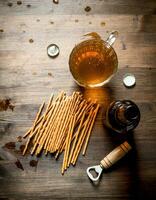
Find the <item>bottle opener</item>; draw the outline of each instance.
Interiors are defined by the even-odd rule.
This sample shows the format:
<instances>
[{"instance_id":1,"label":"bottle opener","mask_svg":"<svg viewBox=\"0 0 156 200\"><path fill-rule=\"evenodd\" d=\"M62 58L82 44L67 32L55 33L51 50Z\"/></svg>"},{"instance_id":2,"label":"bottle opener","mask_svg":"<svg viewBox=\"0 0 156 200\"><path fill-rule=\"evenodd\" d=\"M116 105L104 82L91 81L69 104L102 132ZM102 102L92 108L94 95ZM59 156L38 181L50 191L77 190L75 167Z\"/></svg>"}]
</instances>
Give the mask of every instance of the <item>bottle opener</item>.
<instances>
[{"instance_id":1,"label":"bottle opener","mask_svg":"<svg viewBox=\"0 0 156 200\"><path fill-rule=\"evenodd\" d=\"M87 174L89 178L93 181L95 181L99 180L100 177L104 169L108 169L109 168L114 164L128 153L132 148L126 140L125 142L120 145L117 147L111 152L102 160L101 161L99 165L92 166L87 168ZM94 177L91 172L93 170L98 174L96 175L98 176Z\"/></svg>"}]
</instances>

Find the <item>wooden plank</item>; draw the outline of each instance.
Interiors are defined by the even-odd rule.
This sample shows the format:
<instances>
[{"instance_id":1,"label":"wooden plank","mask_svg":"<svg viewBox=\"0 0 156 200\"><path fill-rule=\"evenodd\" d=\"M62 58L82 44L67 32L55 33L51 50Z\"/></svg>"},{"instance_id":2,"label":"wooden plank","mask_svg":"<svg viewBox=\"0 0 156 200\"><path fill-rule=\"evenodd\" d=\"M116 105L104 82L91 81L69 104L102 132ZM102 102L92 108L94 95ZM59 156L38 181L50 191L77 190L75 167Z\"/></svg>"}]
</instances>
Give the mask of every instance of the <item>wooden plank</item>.
<instances>
[{"instance_id":1,"label":"wooden plank","mask_svg":"<svg viewBox=\"0 0 156 200\"><path fill-rule=\"evenodd\" d=\"M104 14L102 13L109 14L141 14L139 13L146 14L155 14L155 12L156 4L154 0L144 0L140 2L141 1L133 0L115 0L117 1L111 0L110 1L104 0L96 0L98 1L91 0L87 0L83 1L79 0L75 1L70 0L66 1L67 0L61 0L58 4L54 4L52 0L31 0L33 1L28 0L24 0L21 5L17 5L17 1L15 0L8 1L14 3L11 7L7 5L9 3L6 1L2 0L1 2L0 0L1 15L11 15L9 14L21 15L25 14L26 15L30 15L31 13L36 14L40 14L42 15L50 13L51 14L83 14L81 15L88 14ZM84 9L85 9L86 6L90 6L91 10L90 12L86 13ZM31 7L27 7L27 5L31 5Z\"/></svg>"},{"instance_id":2,"label":"wooden plank","mask_svg":"<svg viewBox=\"0 0 156 200\"><path fill-rule=\"evenodd\" d=\"M35 22L38 18L33 16L15 17L12 23L12 17L1 17L1 28L5 31L0 33L1 37L0 53L1 61L1 68L15 66L20 70L24 68L28 69L30 74L30 69L35 71L31 73L42 70L41 66L45 68L51 66L51 68L59 66L59 67L68 68L68 61L69 55L74 45L80 41L82 35L91 31L97 31L105 40L111 31L115 29L119 31L119 37L114 46L119 58L119 66L122 67L128 65L132 67L155 67L155 54L156 50L155 46L156 40L155 34L156 28L155 29L156 17L152 15L148 21L142 25L142 20L143 16L139 16L137 24L133 20L133 16L115 15L102 15L101 17L97 15L94 18L78 16L70 17L69 15L63 16L64 24L62 27L62 16L58 16L53 18L54 24L50 24L50 16L44 16L40 22ZM46 51L47 46L53 42L59 45L61 52L58 59L52 60L47 56ZM105 28L100 25L102 21L106 22ZM32 43L28 43L31 38L35 41ZM75 19L79 19L79 23L75 23ZM87 24L91 21L92 22L91 26ZM72 33L72 39L68 36ZM41 27L47 27L44 29ZM123 21L126 23L121 23ZM16 58L20 57L20 59Z\"/></svg>"},{"instance_id":3,"label":"wooden plank","mask_svg":"<svg viewBox=\"0 0 156 200\"><path fill-rule=\"evenodd\" d=\"M98 189L94 188L88 180L85 170L87 167L93 164L98 164L99 160L119 143L116 137L110 137L110 132L103 128L102 115L102 111L98 116L86 157L80 157L79 161L76 167L69 170L65 176L61 177L59 168L61 165L62 157L57 163L49 157L43 157L39 159L39 163L36 171L29 166L29 157L19 157L26 170L23 172L18 171L12 163L1 163L1 173L5 170L4 177L1 182L3 186L1 195L9 197L16 197L17 199L21 197L30 198L42 197L43 198L50 198L51 194L55 198L69 198L69 197L82 199L89 198L116 198L133 198L137 194L126 192L131 190L134 192L135 181L140 181L137 195L140 197L147 194L141 191L147 192L149 196L154 188L154 186L149 190L145 190L146 186L146 181L154 184L154 178L156 174L154 172L155 163L154 159L155 143L155 123L156 103L154 98L155 94L154 86L152 81L147 82L147 80L152 80L155 76L155 69L151 70L142 68L129 68L130 72L135 72L138 81L136 87L132 89L125 89L121 82L119 84L120 76L128 71L124 67L112 81L113 86L111 88L111 98L123 98L128 96L138 103L142 113L146 113L146 115L143 114L141 122L134 134L135 140L135 144L137 148L137 156L135 151L130 156L125 159L118 165L110 173L104 174ZM9 141L13 141L16 136L20 135L27 129L27 125L31 125L31 122L38 108L37 104L40 103L36 93L32 96L30 92L28 97L24 100L16 99L17 103L14 112L3 112L3 118L5 120L1 125L2 133L1 131L2 140L1 145ZM106 105L108 99L105 92L105 89L99 89L97 92L97 96L102 104ZM148 84L146 88L146 95L144 99L143 97L145 90L141 88L144 80ZM88 90L84 93L86 97L90 96L93 91ZM48 97L50 91L46 91L46 95L41 92L39 96ZM34 87L30 83L29 92ZM16 92L9 89L14 93L11 95L16 96ZM6 191L6 187L9 183L9 190ZM77 187L82 180L81 187ZM18 87L18 92L22 95L20 91ZM76 191L72 194L71 190ZM106 87L108 92L110 88ZM58 90L55 87L55 92ZM64 188L62 192L62 187ZM144 183L142 180L143 177Z\"/></svg>"}]
</instances>

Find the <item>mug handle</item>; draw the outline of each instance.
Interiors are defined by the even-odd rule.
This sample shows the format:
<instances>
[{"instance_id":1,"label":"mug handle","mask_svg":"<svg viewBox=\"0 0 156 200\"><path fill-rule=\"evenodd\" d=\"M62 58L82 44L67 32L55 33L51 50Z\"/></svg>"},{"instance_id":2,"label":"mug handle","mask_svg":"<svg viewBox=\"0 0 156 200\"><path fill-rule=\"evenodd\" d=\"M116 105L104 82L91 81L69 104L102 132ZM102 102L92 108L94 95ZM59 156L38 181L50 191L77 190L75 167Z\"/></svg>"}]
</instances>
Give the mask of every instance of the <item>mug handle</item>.
<instances>
[{"instance_id":1,"label":"mug handle","mask_svg":"<svg viewBox=\"0 0 156 200\"><path fill-rule=\"evenodd\" d=\"M115 41L118 36L118 32L116 31L115 31L111 32L111 33L107 39L106 41L111 47L113 45Z\"/></svg>"}]
</instances>

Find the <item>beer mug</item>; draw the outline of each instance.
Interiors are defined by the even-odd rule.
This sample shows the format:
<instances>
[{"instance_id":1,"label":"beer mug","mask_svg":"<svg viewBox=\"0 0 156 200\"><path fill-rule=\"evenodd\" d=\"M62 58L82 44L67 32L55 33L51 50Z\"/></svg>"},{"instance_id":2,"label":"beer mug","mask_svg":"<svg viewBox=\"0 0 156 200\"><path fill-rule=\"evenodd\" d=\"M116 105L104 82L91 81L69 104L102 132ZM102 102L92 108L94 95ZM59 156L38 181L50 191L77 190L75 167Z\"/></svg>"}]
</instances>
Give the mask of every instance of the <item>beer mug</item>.
<instances>
[{"instance_id":1,"label":"beer mug","mask_svg":"<svg viewBox=\"0 0 156 200\"><path fill-rule=\"evenodd\" d=\"M69 65L70 71L78 85L85 87L99 87L104 85L109 82L112 77L113 77L117 70L118 65L118 61L116 53L112 46L115 41L118 34L118 33L119 32L115 31L110 34L110 35L106 41L102 40L100 36L96 33L92 32L94 33L86 34L89 36L93 36L91 38L83 41L75 46L70 55L69 60Z\"/></svg>"}]
</instances>

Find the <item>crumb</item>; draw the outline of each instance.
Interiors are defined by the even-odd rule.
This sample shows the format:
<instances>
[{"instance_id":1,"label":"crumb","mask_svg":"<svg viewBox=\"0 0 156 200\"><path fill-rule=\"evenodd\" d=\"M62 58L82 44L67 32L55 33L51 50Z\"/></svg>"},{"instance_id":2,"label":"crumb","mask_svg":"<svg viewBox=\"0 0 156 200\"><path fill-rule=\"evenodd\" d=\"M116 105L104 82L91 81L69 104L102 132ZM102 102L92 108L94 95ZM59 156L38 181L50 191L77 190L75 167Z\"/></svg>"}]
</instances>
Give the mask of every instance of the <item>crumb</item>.
<instances>
[{"instance_id":1,"label":"crumb","mask_svg":"<svg viewBox=\"0 0 156 200\"><path fill-rule=\"evenodd\" d=\"M0 99L0 111L6 111L7 109L11 109L13 111L15 106L11 103L11 99Z\"/></svg>"},{"instance_id":2,"label":"crumb","mask_svg":"<svg viewBox=\"0 0 156 200\"><path fill-rule=\"evenodd\" d=\"M53 20L52 22L51 20L50 24L54 24Z\"/></svg>"},{"instance_id":3,"label":"crumb","mask_svg":"<svg viewBox=\"0 0 156 200\"><path fill-rule=\"evenodd\" d=\"M35 20L38 22L40 22L40 19Z\"/></svg>"},{"instance_id":4,"label":"crumb","mask_svg":"<svg viewBox=\"0 0 156 200\"><path fill-rule=\"evenodd\" d=\"M16 145L15 146L15 142L9 142L5 144L5 147L8 149L15 149Z\"/></svg>"},{"instance_id":5,"label":"crumb","mask_svg":"<svg viewBox=\"0 0 156 200\"><path fill-rule=\"evenodd\" d=\"M91 7L90 6L86 6L84 10L87 12L91 11Z\"/></svg>"},{"instance_id":6,"label":"crumb","mask_svg":"<svg viewBox=\"0 0 156 200\"><path fill-rule=\"evenodd\" d=\"M78 22L80 21L77 19L75 19L76 24Z\"/></svg>"},{"instance_id":7,"label":"crumb","mask_svg":"<svg viewBox=\"0 0 156 200\"><path fill-rule=\"evenodd\" d=\"M17 5L21 5L22 3L22 1L17 1Z\"/></svg>"},{"instance_id":8,"label":"crumb","mask_svg":"<svg viewBox=\"0 0 156 200\"><path fill-rule=\"evenodd\" d=\"M126 50L127 48L125 43L123 43L125 42L121 40L122 50Z\"/></svg>"},{"instance_id":9,"label":"crumb","mask_svg":"<svg viewBox=\"0 0 156 200\"><path fill-rule=\"evenodd\" d=\"M89 23L90 24L92 24L91 20Z\"/></svg>"},{"instance_id":10,"label":"crumb","mask_svg":"<svg viewBox=\"0 0 156 200\"><path fill-rule=\"evenodd\" d=\"M55 4L58 4L59 2L59 0L53 0L54 5Z\"/></svg>"},{"instance_id":11,"label":"crumb","mask_svg":"<svg viewBox=\"0 0 156 200\"><path fill-rule=\"evenodd\" d=\"M22 136L18 136L17 139L18 142L22 142Z\"/></svg>"},{"instance_id":12,"label":"crumb","mask_svg":"<svg viewBox=\"0 0 156 200\"><path fill-rule=\"evenodd\" d=\"M51 77L53 76L52 73L50 73L49 71L48 76L52 76Z\"/></svg>"},{"instance_id":13,"label":"crumb","mask_svg":"<svg viewBox=\"0 0 156 200\"><path fill-rule=\"evenodd\" d=\"M31 160L29 163L31 167L36 167L38 163L39 162L35 160Z\"/></svg>"},{"instance_id":14,"label":"crumb","mask_svg":"<svg viewBox=\"0 0 156 200\"><path fill-rule=\"evenodd\" d=\"M29 8L32 6L29 4L26 6Z\"/></svg>"},{"instance_id":15,"label":"crumb","mask_svg":"<svg viewBox=\"0 0 156 200\"><path fill-rule=\"evenodd\" d=\"M23 145L20 145L20 151L22 154L25 148L25 145L21 144Z\"/></svg>"},{"instance_id":16,"label":"crumb","mask_svg":"<svg viewBox=\"0 0 156 200\"><path fill-rule=\"evenodd\" d=\"M15 164L19 169L24 170L24 169L20 161L17 159L17 162L16 160Z\"/></svg>"},{"instance_id":17,"label":"crumb","mask_svg":"<svg viewBox=\"0 0 156 200\"><path fill-rule=\"evenodd\" d=\"M4 32L4 30L2 29L0 29L0 32Z\"/></svg>"},{"instance_id":18,"label":"crumb","mask_svg":"<svg viewBox=\"0 0 156 200\"><path fill-rule=\"evenodd\" d=\"M9 1L7 5L10 7L14 6L12 5L14 4L10 2Z\"/></svg>"},{"instance_id":19,"label":"crumb","mask_svg":"<svg viewBox=\"0 0 156 200\"><path fill-rule=\"evenodd\" d=\"M33 43L35 41L33 39L29 39L29 43Z\"/></svg>"},{"instance_id":20,"label":"crumb","mask_svg":"<svg viewBox=\"0 0 156 200\"><path fill-rule=\"evenodd\" d=\"M101 26L105 26L106 23L103 21L101 22Z\"/></svg>"}]
</instances>

